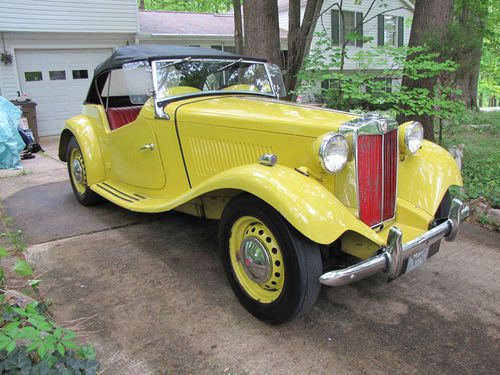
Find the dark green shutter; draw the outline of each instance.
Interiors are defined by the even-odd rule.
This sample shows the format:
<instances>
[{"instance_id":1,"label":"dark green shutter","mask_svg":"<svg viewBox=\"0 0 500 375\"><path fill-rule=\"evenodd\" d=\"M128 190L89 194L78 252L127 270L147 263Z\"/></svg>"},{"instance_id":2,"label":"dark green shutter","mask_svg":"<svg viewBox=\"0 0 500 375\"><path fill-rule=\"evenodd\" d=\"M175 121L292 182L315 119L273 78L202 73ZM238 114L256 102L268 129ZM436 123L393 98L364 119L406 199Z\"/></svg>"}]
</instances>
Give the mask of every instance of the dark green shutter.
<instances>
[{"instance_id":1,"label":"dark green shutter","mask_svg":"<svg viewBox=\"0 0 500 375\"><path fill-rule=\"evenodd\" d=\"M340 45L339 28L339 11L337 10L332 10L331 14L332 16L331 30L332 36L332 43L335 45Z\"/></svg>"},{"instance_id":2,"label":"dark green shutter","mask_svg":"<svg viewBox=\"0 0 500 375\"><path fill-rule=\"evenodd\" d=\"M399 47L403 46L404 42L404 17L398 17L398 45Z\"/></svg>"},{"instance_id":3,"label":"dark green shutter","mask_svg":"<svg viewBox=\"0 0 500 375\"><path fill-rule=\"evenodd\" d=\"M356 12L356 32L358 36L359 37L363 37L363 13L359 12ZM359 47L363 47L363 40L361 39L357 39L356 42L356 46Z\"/></svg>"},{"instance_id":4,"label":"dark green shutter","mask_svg":"<svg viewBox=\"0 0 500 375\"><path fill-rule=\"evenodd\" d=\"M384 44L384 15L378 15L378 46L383 46Z\"/></svg>"}]
</instances>

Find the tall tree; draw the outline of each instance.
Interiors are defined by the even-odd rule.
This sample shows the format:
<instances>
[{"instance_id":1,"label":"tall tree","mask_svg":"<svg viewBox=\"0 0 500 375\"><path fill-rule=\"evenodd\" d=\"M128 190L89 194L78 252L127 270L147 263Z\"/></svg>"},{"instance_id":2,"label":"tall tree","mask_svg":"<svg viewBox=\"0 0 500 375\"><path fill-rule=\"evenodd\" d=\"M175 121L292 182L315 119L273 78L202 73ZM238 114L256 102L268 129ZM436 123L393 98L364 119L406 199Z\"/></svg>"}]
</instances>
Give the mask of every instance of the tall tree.
<instances>
[{"instance_id":1,"label":"tall tree","mask_svg":"<svg viewBox=\"0 0 500 375\"><path fill-rule=\"evenodd\" d=\"M317 21L319 17L324 0L308 0L306 4L305 11L301 22L301 0L289 0L289 7L288 43L288 58L286 82L286 86L287 92L293 91L297 84L297 75L302 67L305 57L309 51Z\"/></svg>"},{"instance_id":2,"label":"tall tree","mask_svg":"<svg viewBox=\"0 0 500 375\"><path fill-rule=\"evenodd\" d=\"M462 48L456 48L458 52L456 59L460 66L456 75L456 86L462 90L462 99L469 108L477 109L477 96L480 66L482 54L484 36L487 31L486 24L488 13L488 0L455 0L457 7L457 27L454 31L459 35L457 42L454 43L457 47L462 46Z\"/></svg>"},{"instance_id":3,"label":"tall tree","mask_svg":"<svg viewBox=\"0 0 500 375\"><path fill-rule=\"evenodd\" d=\"M243 4L244 24L244 50L245 54L267 59L270 62L282 67L278 14L277 0L245 0Z\"/></svg>"},{"instance_id":4,"label":"tall tree","mask_svg":"<svg viewBox=\"0 0 500 375\"><path fill-rule=\"evenodd\" d=\"M235 41L235 54L243 54L243 38L242 21L241 4L241 0L233 0L234 16L235 31L234 35Z\"/></svg>"},{"instance_id":5,"label":"tall tree","mask_svg":"<svg viewBox=\"0 0 500 375\"><path fill-rule=\"evenodd\" d=\"M445 49L444 45L446 38L444 37L447 33L450 25L453 20L453 0L416 0L414 14L409 41L409 46L414 47L423 45L427 43L439 52ZM431 96L438 81L437 77L414 79L409 78L405 75L402 81L402 85L410 89L415 88L423 88L428 90ZM417 117L424 127L424 137L429 140L434 141L434 117L424 114ZM415 119L414 116L409 116L401 115L397 117L400 123L406 121ZM408 55L407 60L416 57L413 55ZM441 47L436 47L440 45L441 40Z\"/></svg>"}]
</instances>

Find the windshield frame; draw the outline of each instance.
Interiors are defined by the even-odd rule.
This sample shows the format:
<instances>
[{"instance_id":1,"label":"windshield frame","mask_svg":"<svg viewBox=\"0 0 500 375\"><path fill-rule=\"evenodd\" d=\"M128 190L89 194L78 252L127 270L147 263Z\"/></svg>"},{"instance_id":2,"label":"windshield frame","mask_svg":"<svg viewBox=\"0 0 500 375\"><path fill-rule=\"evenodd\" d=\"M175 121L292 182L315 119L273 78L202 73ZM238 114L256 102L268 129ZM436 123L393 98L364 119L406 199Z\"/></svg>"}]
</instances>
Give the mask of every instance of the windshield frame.
<instances>
[{"instance_id":1,"label":"windshield frame","mask_svg":"<svg viewBox=\"0 0 500 375\"><path fill-rule=\"evenodd\" d=\"M152 69L154 94L155 112L158 117L163 118L169 117L163 112L163 107L169 103L178 100L193 97L198 97L216 95L232 95L236 94L255 95L271 98L279 99L280 95L269 71L268 63L264 61L242 58L238 56L234 58L191 58L188 56L183 59L160 59L151 61ZM176 65L186 61L214 62L218 63L225 62L229 64L236 63L258 64L263 66L265 70L267 78L271 86L272 92L267 93L256 91L241 91L237 90L233 91L214 90L210 90L191 93L186 93L165 98L158 100L158 84L157 80L158 66L161 63L174 63L171 65Z\"/></svg>"}]
</instances>

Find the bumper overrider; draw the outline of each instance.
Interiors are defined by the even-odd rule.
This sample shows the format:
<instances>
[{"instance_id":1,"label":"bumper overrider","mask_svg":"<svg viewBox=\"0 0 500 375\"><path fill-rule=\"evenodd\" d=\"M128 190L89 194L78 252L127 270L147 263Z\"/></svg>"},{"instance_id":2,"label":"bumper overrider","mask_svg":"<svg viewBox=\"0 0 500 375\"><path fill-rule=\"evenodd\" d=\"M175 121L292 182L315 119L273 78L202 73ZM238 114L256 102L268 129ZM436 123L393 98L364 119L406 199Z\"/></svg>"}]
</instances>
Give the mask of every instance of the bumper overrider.
<instances>
[{"instance_id":1,"label":"bumper overrider","mask_svg":"<svg viewBox=\"0 0 500 375\"><path fill-rule=\"evenodd\" d=\"M320 283L329 286L340 286L352 283L380 272L385 272L390 280L394 279L401 275L403 271L404 260L423 252L436 242L444 238L447 241L453 241L456 237L463 221L468 217L470 212L469 207L457 199L453 199L447 219L445 221L409 242L402 244L402 231L395 226L391 227L389 232L386 246L380 249L380 254L343 269L331 271L324 274L319 279Z\"/></svg>"}]
</instances>

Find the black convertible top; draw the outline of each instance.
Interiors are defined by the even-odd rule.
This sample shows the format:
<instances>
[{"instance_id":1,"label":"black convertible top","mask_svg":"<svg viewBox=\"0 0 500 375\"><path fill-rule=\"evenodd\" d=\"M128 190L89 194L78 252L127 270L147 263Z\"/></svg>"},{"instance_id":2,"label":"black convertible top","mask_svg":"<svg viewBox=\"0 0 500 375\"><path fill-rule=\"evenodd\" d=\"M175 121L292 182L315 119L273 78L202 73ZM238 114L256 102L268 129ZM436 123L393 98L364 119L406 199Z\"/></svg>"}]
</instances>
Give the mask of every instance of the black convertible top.
<instances>
[{"instance_id":1,"label":"black convertible top","mask_svg":"<svg viewBox=\"0 0 500 375\"><path fill-rule=\"evenodd\" d=\"M210 48L195 47L172 45L131 45L117 48L111 57L97 67L94 73L96 77L102 73L109 70L121 68L124 63L148 60L149 61L162 58L169 59L183 58L187 57L198 58L224 58L235 59L244 58L242 56ZM264 61L266 60L252 58L252 60Z\"/></svg>"},{"instance_id":2,"label":"black convertible top","mask_svg":"<svg viewBox=\"0 0 500 375\"><path fill-rule=\"evenodd\" d=\"M99 93L103 88L110 71L116 69L120 69L126 63L141 61L149 61L161 59L180 59L188 57L194 58L204 58L227 59L237 60L246 57L210 48L194 47L174 45L131 45L117 48L112 55L95 69L93 81L84 104L100 104ZM256 61L265 62L265 59L253 58L248 58L249 60Z\"/></svg>"}]
</instances>

